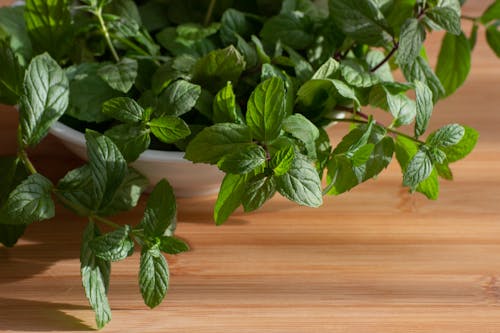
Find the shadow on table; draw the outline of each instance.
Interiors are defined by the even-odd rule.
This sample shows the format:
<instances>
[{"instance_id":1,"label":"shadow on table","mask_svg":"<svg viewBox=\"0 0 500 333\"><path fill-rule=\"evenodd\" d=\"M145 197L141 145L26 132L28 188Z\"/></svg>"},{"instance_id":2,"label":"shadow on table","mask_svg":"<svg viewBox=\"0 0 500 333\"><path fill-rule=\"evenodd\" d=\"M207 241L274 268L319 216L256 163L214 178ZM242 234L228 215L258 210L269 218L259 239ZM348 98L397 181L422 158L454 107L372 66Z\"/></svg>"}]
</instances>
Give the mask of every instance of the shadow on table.
<instances>
[{"instance_id":1,"label":"shadow on table","mask_svg":"<svg viewBox=\"0 0 500 333\"><path fill-rule=\"evenodd\" d=\"M79 319L65 312L69 310L88 310L88 307L68 304L5 298L0 297L0 331L31 331L35 332L46 331L84 331L93 330L95 329L87 325Z\"/></svg>"}]
</instances>

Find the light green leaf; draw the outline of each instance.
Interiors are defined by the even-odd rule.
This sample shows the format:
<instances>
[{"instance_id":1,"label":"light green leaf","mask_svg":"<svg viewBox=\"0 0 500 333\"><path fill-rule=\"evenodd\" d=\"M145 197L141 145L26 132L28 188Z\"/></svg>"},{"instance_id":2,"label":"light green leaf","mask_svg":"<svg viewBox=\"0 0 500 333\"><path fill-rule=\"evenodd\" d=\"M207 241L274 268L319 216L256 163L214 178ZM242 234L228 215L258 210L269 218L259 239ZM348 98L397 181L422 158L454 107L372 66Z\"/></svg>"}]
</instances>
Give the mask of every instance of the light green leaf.
<instances>
[{"instance_id":1,"label":"light green leaf","mask_svg":"<svg viewBox=\"0 0 500 333\"><path fill-rule=\"evenodd\" d=\"M158 306L163 300L167 292L169 284L169 271L167 262L164 257L157 248L150 249L146 248L142 249L140 261L139 280L140 290L145 303L145 304L151 308Z\"/></svg>"},{"instance_id":2,"label":"light green leaf","mask_svg":"<svg viewBox=\"0 0 500 333\"><path fill-rule=\"evenodd\" d=\"M463 126L456 124L451 124L443 127L439 129L433 133L427 138L426 142L429 146L437 148L442 148L451 146L455 145L461 141L465 134L465 130Z\"/></svg>"},{"instance_id":3,"label":"light green leaf","mask_svg":"<svg viewBox=\"0 0 500 333\"><path fill-rule=\"evenodd\" d=\"M243 195L245 194L246 189L246 185L252 174L226 174L222 182L215 205L214 212L214 218L216 225L220 225L224 223L235 210L239 207L242 202Z\"/></svg>"},{"instance_id":4,"label":"light green leaf","mask_svg":"<svg viewBox=\"0 0 500 333\"><path fill-rule=\"evenodd\" d=\"M403 64L413 62L419 54L426 36L425 30L418 19L411 18L406 20L401 29L399 40L399 46L397 55L396 59L399 64Z\"/></svg>"},{"instance_id":5,"label":"light green leaf","mask_svg":"<svg viewBox=\"0 0 500 333\"><path fill-rule=\"evenodd\" d=\"M68 106L69 96L69 85L68 80L64 72L54 60L47 53L33 58L26 72L24 84L24 94L21 99L20 114L20 122L23 142L30 146L38 144L42 138L46 136L51 125L64 114Z\"/></svg>"},{"instance_id":6,"label":"light green leaf","mask_svg":"<svg viewBox=\"0 0 500 333\"><path fill-rule=\"evenodd\" d=\"M106 261L119 261L124 259L133 254L134 244L130 236L131 230L130 226L126 225L125 226L103 235L94 238L88 243L93 253L98 257Z\"/></svg>"},{"instance_id":7,"label":"light green leaf","mask_svg":"<svg viewBox=\"0 0 500 333\"><path fill-rule=\"evenodd\" d=\"M420 81L414 81L415 86L416 100L416 115L415 132L415 136L417 137L423 134L426 130L431 116L433 111L432 92L429 87Z\"/></svg>"},{"instance_id":8,"label":"light green leaf","mask_svg":"<svg viewBox=\"0 0 500 333\"><path fill-rule=\"evenodd\" d=\"M169 236L162 236L158 239L160 240L159 247L160 251L164 252L165 253L174 255L177 254L184 252L191 250L190 249L187 243L180 239L175 237Z\"/></svg>"},{"instance_id":9,"label":"light green leaf","mask_svg":"<svg viewBox=\"0 0 500 333\"><path fill-rule=\"evenodd\" d=\"M466 126L462 126L464 129L464 133L460 141L453 145L440 148L446 155L448 163L452 163L464 158L473 150L477 142L479 137L479 133L472 128Z\"/></svg>"},{"instance_id":10,"label":"light green leaf","mask_svg":"<svg viewBox=\"0 0 500 333\"><path fill-rule=\"evenodd\" d=\"M161 141L167 143L173 143L189 136L191 132L187 124L181 118L172 116L164 116L151 120L148 124L152 133Z\"/></svg>"},{"instance_id":11,"label":"light green leaf","mask_svg":"<svg viewBox=\"0 0 500 333\"><path fill-rule=\"evenodd\" d=\"M231 82L227 82L226 86L219 91L215 97L213 101L213 119L214 123L219 123L230 122L237 123L241 121L242 115L237 113L236 97L233 91Z\"/></svg>"},{"instance_id":12,"label":"light green leaf","mask_svg":"<svg viewBox=\"0 0 500 333\"><path fill-rule=\"evenodd\" d=\"M398 127L404 125L410 124L414 119L416 115L416 105L414 101L409 98L404 94L393 95L389 93L387 95L387 100L390 112L394 118L394 126Z\"/></svg>"},{"instance_id":13,"label":"light green leaf","mask_svg":"<svg viewBox=\"0 0 500 333\"><path fill-rule=\"evenodd\" d=\"M283 122L283 131L290 133L294 137L303 142L309 155L312 159L316 157L316 141L319 137L319 131L317 127L310 121L301 114L295 114L286 118Z\"/></svg>"},{"instance_id":14,"label":"light green leaf","mask_svg":"<svg viewBox=\"0 0 500 333\"><path fill-rule=\"evenodd\" d=\"M495 0L495 2L491 4L483 14L481 17L481 21L484 25L492 21L496 20L500 20L500 2L499 0Z\"/></svg>"},{"instance_id":15,"label":"light green leaf","mask_svg":"<svg viewBox=\"0 0 500 333\"><path fill-rule=\"evenodd\" d=\"M276 176L281 176L287 173L291 167L295 158L295 149L293 145L288 145L281 149L276 152L273 156L270 162L270 167L272 167L273 171Z\"/></svg>"},{"instance_id":16,"label":"light green leaf","mask_svg":"<svg viewBox=\"0 0 500 333\"><path fill-rule=\"evenodd\" d=\"M196 163L205 163L216 164L223 156L236 150L240 150L252 144L252 137L249 128L245 125L226 123L220 123L204 129L189 143L186 149L185 158Z\"/></svg>"},{"instance_id":17,"label":"light green leaf","mask_svg":"<svg viewBox=\"0 0 500 333\"><path fill-rule=\"evenodd\" d=\"M275 177L267 177L263 175L258 175L248 181L245 191L243 195L242 202L245 212L253 211L258 209L267 201L273 197L276 192L276 182Z\"/></svg>"},{"instance_id":18,"label":"light green leaf","mask_svg":"<svg viewBox=\"0 0 500 333\"><path fill-rule=\"evenodd\" d=\"M255 144L253 144L244 147L240 150L235 151L224 156L218 163L218 167L223 171L227 173L236 174L244 174L252 171L258 167L263 165L266 160L266 151L262 147Z\"/></svg>"},{"instance_id":19,"label":"light green leaf","mask_svg":"<svg viewBox=\"0 0 500 333\"><path fill-rule=\"evenodd\" d=\"M107 115L123 122L128 123L136 123L145 120L147 114L145 111L134 99L126 97L118 97L109 100L104 103L102 108L102 112Z\"/></svg>"},{"instance_id":20,"label":"light green leaf","mask_svg":"<svg viewBox=\"0 0 500 333\"><path fill-rule=\"evenodd\" d=\"M115 90L127 93L133 86L137 77L138 71L138 65L137 60L128 58L122 58L119 63L113 64L105 64L101 67L99 69L97 73L109 86Z\"/></svg>"},{"instance_id":21,"label":"light green leaf","mask_svg":"<svg viewBox=\"0 0 500 333\"><path fill-rule=\"evenodd\" d=\"M498 57L500 57L500 32L499 30L500 24L498 21L497 23L490 25L486 30L486 36L488 44Z\"/></svg>"},{"instance_id":22,"label":"light green leaf","mask_svg":"<svg viewBox=\"0 0 500 333\"><path fill-rule=\"evenodd\" d=\"M469 41L463 33L457 36L447 33L443 41L439 55L436 70L436 74L439 78L446 92L446 96L450 95L458 89L463 84L469 73L471 64L471 53Z\"/></svg>"},{"instance_id":23,"label":"light green leaf","mask_svg":"<svg viewBox=\"0 0 500 333\"><path fill-rule=\"evenodd\" d=\"M426 16L439 26L446 30L450 33L456 35L460 35L462 31L460 17L454 9L447 7L438 7L433 8L426 12Z\"/></svg>"},{"instance_id":24,"label":"light green leaf","mask_svg":"<svg viewBox=\"0 0 500 333\"><path fill-rule=\"evenodd\" d=\"M257 86L251 95L247 106L246 121L255 138L264 142L268 142L274 140L280 134L282 122L286 116L285 103L285 90L283 81L279 78L273 77L263 82Z\"/></svg>"},{"instance_id":25,"label":"light green leaf","mask_svg":"<svg viewBox=\"0 0 500 333\"><path fill-rule=\"evenodd\" d=\"M170 225L176 222L176 205L175 196L172 187L164 178L155 186L148 199L143 219L137 227L139 229L144 229L144 234L149 237L158 237L162 236Z\"/></svg>"},{"instance_id":26,"label":"light green leaf","mask_svg":"<svg viewBox=\"0 0 500 333\"><path fill-rule=\"evenodd\" d=\"M327 194L332 195L338 195L347 191L348 191L360 183L360 181L353 168L353 164L351 160L344 155L335 155L328 161L327 165L328 173L328 185L326 190Z\"/></svg>"},{"instance_id":27,"label":"light green leaf","mask_svg":"<svg viewBox=\"0 0 500 333\"><path fill-rule=\"evenodd\" d=\"M433 170L433 166L432 161L427 152L420 149L412 158L409 162L406 168L405 172L403 176L403 185L415 189L420 183L428 178L431 174Z\"/></svg>"},{"instance_id":28,"label":"light green leaf","mask_svg":"<svg viewBox=\"0 0 500 333\"><path fill-rule=\"evenodd\" d=\"M314 74L311 79L329 79L333 78L333 75L337 73L340 68L340 63L333 59L334 58L330 58L322 65L318 69Z\"/></svg>"},{"instance_id":29,"label":"light green leaf","mask_svg":"<svg viewBox=\"0 0 500 333\"><path fill-rule=\"evenodd\" d=\"M95 312L95 317L98 328L104 327L111 319L111 311L106 294L109 287L110 269L110 263L97 257L90 247L90 243L94 238L98 237L100 233L95 223L90 221L84 231L80 255L82 283L85 291L86 296Z\"/></svg>"},{"instance_id":30,"label":"light green leaf","mask_svg":"<svg viewBox=\"0 0 500 333\"><path fill-rule=\"evenodd\" d=\"M302 205L312 207L317 207L321 206L323 202L322 198L321 181L314 167L305 159L297 157L294 161L288 172L284 175L276 177L277 189L279 193L290 200Z\"/></svg>"},{"instance_id":31,"label":"light green leaf","mask_svg":"<svg viewBox=\"0 0 500 333\"><path fill-rule=\"evenodd\" d=\"M201 94L201 87L184 80L178 80L168 86L162 94L160 95L158 103L157 114L160 115L180 116L192 110Z\"/></svg>"}]
</instances>

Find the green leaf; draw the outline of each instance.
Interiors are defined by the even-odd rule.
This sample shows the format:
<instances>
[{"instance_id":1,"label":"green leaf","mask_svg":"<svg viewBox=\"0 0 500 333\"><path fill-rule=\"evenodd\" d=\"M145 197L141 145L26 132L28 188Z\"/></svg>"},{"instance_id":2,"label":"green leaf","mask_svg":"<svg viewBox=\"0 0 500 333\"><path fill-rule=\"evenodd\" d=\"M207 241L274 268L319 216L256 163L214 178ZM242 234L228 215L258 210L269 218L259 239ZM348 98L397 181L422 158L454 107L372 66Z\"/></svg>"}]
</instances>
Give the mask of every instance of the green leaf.
<instances>
[{"instance_id":1,"label":"green leaf","mask_svg":"<svg viewBox=\"0 0 500 333\"><path fill-rule=\"evenodd\" d=\"M162 236L170 225L176 222L176 205L175 196L172 187L164 178L155 186L148 199L143 219L137 227L139 229L144 229L144 234L149 237L158 237Z\"/></svg>"},{"instance_id":2,"label":"green leaf","mask_svg":"<svg viewBox=\"0 0 500 333\"><path fill-rule=\"evenodd\" d=\"M140 290L145 303L145 304L151 308L158 306L163 300L169 287L169 271L167 262L164 257L157 248L150 249L146 248L142 249L140 261L139 280Z\"/></svg>"},{"instance_id":3,"label":"green leaf","mask_svg":"<svg viewBox=\"0 0 500 333\"><path fill-rule=\"evenodd\" d=\"M495 1L495 2L490 5L486 10L481 17L481 23L486 24L492 21L496 20L500 20L500 1L496 0Z\"/></svg>"},{"instance_id":4,"label":"green leaf","mask_svg":"<svg viewBox=\"0 0 500 333\"><path fill-rule=\"evenodd\" d=\"M24 77L24 70L20 64L18 59L6 41L0 41L0 64L2 64L2 71L0 71L0 103L14 105L18 103L19 98L22 94L23 81Z\"/></svg>"},{"instance_id":5,"label":"green leaf","mask_svg":"<svg viewBox=\"0 0 500 333\"><path fill-rule=\"evenodd\" d=\"M353 168L353 164L351 160L344 155L337 154L332 157L327 164L328 174L328 179L327 194L332 195L338 195L347 191L348 191L360 183L360 181Z\"/></svg>"},{"instance_id":6,"label":"green leaf","mask_svg":"<svg viewBox=\"0 0 500 333\"><path fill-rule=\"evenodd\" d=\"M329 58L324 64L320 66L316 72L314 74L311 79L329 79L333 78L334 74L336 74L340 68L340 63L333 59L334 58Z\"/></svg>"},{"instance_id":7,"label":"green leaf","mask_svg":"<svg viewBox=\"0 0 500 333\"><path fill-rule=\"evenodd\" d=\"M432 70L426 60L422 56L418 56L414 62L406 64L401 66L401 68L405 77L409 82L420 81L425 84L431 89L433 96L433 101L434 103L441 97L445 95L445 91L443 86L440 80Z\"/></svg>"},{"instance_id":8,"label":"green leaf","mask_svg":"<svg viewBox=\"0 0 500 333\"><path fill-rule=\"evenodd\" d=\"M416 103L404 94L393 95L389 93L387 95L387 100L390 112L394 118L393 124L397 127L404 125L410 124L415 118L416 114Z\"/></svg>"},{"instance_id":9,"label":"green leaf","mask_svg":"<svg viewBox=\"0 0 500 333\"><path fill-rule=\"evenodd\" d=\"M379 82L378 77L376 76L365 68L364 68L359 64L349 60L345 60L341 65L341 72L343 76L347 83L355 87L364 88L373 86Z\"/></svg>"},{"instance_id":10,"label":"green leaf","mask_svg":"<svg viewBox=\"0 0 500 333\"><path fill-rule=\"evenodd\" d=\"M58 194L70 203L71 207L66 206L81 216L89 216L93 210L98 208L100 203L99 202L95 195L92 173L90 166L87 164L79 168L70 171L58 182L57 189Z\"/></svg>"},{"instance_id":11,"label":"green leaf","mask_svg":"<svg viewBox=\"0 0 500 333\"><path fill-rule=\"evenodd\" d=\"M411 18L406 20L401 29L399 40L399 46L397 55L396 59L399 64L403 64L413 62L419 54L426 36L425 30L418 19Z\"/></svg>"},{"instance_id":12,"label":"green leaf","mask_svg":"<svg viewBox=\"0 0 500 333\"><path fill-rule=\"evenodd\" d=\"M226 174L222 182L215 205L214 212L214 218L216 225L222 225L239 206L242 202L243 195L245 194L247 182L251 176L250 174L245 174L241 175L235 174Z\"/></svg>"},{"instance_id":13,"label":"green leaf","mask_svg":"<svg viewBox=\"0 0 500 333\"><path fill-rule=\"evenodd\" d=\"M111 139L116 145L120 151L124 159L129 162L137 160L142 153L147 150L151 142L149 129L145 125L137 124L122 124L113 127L105 132L105 135Z\"/></svg>"},{"instance_id":14,"label":"green leaf","mask_svg":"<svg viewBox=\"0 0 500 333\"><path fill-rule=\"evenodd\" d=\"M87 130L85 136L87 143L87 155L89 159L90 170L93 183L93 195L95 199L95 203L98 203L98 207L102 207L111 201L122 183L127 173L127 164L117 146L107 137L91 130Z\"/></svg>"},{"instance_id":15,"label":"green leaf","mask_svg":"<svg viewBox=\"0 0 500 333\"><path fill-rule=\"evenodd\" d=\"M263 175L258 175L248 181L245 191L242 198L242 202L245 212L254 211L258 209L267 201L273 197L276 192L276 181L275 177L267 177Z\"/></svg>"},{"instance_id":16,"label":"green leaf","mask_svg":"<svg viewBox=\"0 0 500 333\"><path fill-rule=\"evenodd\" d=\"M391 39L391 31L382 13L371 0L329 0L329 4L330 16L346 35L363 44L367 44L375 46L382 46Z\"/></svg>"},{"instance_id":17,"label":"green leaf","mask_svg":"<svg viewBox=\"0 0 500 333\"><path fill-rule=\"evenodd\" d=\"M448 163L452 163L464 158L473 150L477 142L479 137L479 133L472 128L466 126L462 126L464 129L464 133L460 141L453 145L440 148L446 155Z\"/></svg>"},{"instance_id":18,"label":"green leaf","mask_svg":"<svg viewBox=\"0 0 500 333\"><path fill-rule=\"evenodd\" d=\"M450 33L456 35L460 35L462 31L461 26L460 16L458 15L456 11L451 8L447 7L439 7L439 6L431 9L426 12L426 16L439 26L446 30Z\"/></svg>"},{"instance_id":19,"label":"green leaf","mask_svg":"<svg viewBox=\"0 0 500 333\"><path fill-rule=\"evenodd\" d=\"M279 41L295 49L300 50L305 49L314 41L314 36L312 33L310 25L304 16L297 12L288 12L272 17L266 21L261 31L261 36L265 44L274 45Z\"/></svg>"},{"instance_id":20,"label":"green leaf","mask_svg":"<svg viewBox=\"0 0 500 333\"><path fill-rule=\"evenodd\" d=\"M173 255L188 251L190 250L190 249L187 243L180 239L175 237L169 236L162 236L158 239L160 239L159 248L162 252Z\"/></svg>"},{"instance_id":21,"label":"green leaf","mask_svg":"<svg viewBox=\"0 0 500 333\"><path fill-rule=\"evenodd\" d=\"M98 328L104 327L111 319L111 311L106 294L109 287L110 269L110 263L97 257L90 247L90 242L101 234L93 221L90 221L84 231L80 255L82 283L87 297L91 306L95 312L95 317Z\"/></svg>"},{"instance_id":22,"label":"green leaf","mask_svg":"<svg viewBox=\"0 0 500 333\"><path fill-rule=\"evenodd\" d=\"M98 69L97 73L109 86L115 90L120 91L126 93L131 89L134 84L137 77L138 71L138 65L137 60L132 59L128 58L122 58L119 63L113 64L105 64Z\"/></svg>"},{"instance_id":23,"label":"green leaf","mask_svg":"<svg viewBox=\"0 0 500 333\"><path fill-rule=\"evenodd\" d=\"M107 115L123 122L128 123L135 123L140 122L147 119L146 118L147 113L145 111L134 99L126 97L118 97L109 100L104 103L102 107L102 112Z\"/></svg>"},{"instance_id":24,"label":"green leaf","mask_svg":"<svg viewBox=\"0 0 500 333\"><path fill-rule=\"evenodd\" d=\"M305 159L297 157L294 161L288 172L284 175L276 177L277 189L279 193L290 200L302 205L312 207L317 207L321 206L323 202L322 197L321 181L314 167Z\"/></svg>"},{"instance_id":25,"label":"green leaf","mask_svg":"<svg viewBox=\"0 0 500 333\"><path fill-rule=\"evenodd\" d=\"M98 257L106 261L119 261L124 259L133 254L134 244L130 236L131 230L130 226L126 225L109 233L96 237L89 242L89 245L93 253Z\"/></svg>"},{"instance_id":26,"label":"green leaf","mask_svg":"<svg viewBox=\"0 0 500 333\"><path fill-rule=\"evenodd\" d=\"M292 165L296 155L295 153L295 149L293 145L288 145L281 149L276 152L273 156L270 162L270 166L272 167L273 171L276 176L280 176L284 175L288 172Z\"/></svg>"},{"instance_id":27,"label":"green leaf","mask_svg":"<svg viewBox=\"0 0 500 333\"><path fill-rule=\"evenodd\" d=\"M34 174L29 176L17 186L9 195L4 205L0 211L0 223L7 224L21 225L30 224L34 222L52 218L55 212L54 202L51 197L51 193L53 186L51 181L39 174Z\"/></svg>"},{"instance_id":28,"label":"green leaf","mask_svg":"<svg viewBox=\"0 0 500 333\"><path fill-rule=\"evenodd\" d=\"M463 33L457 36L447 33L443 40L436 68L436 74L441 82L446 92L446 96L448 96L455 92L464 82L469 73L471 64L471 53L469 41Z\"/></svg>"},{"instance_id":29,"label":"green leaf","mask_svg":"<svg viewBox=\"0 0 500 333\"><path fill-rule=\"evenodd\" d=\"M425 195L428 199L433 200L437 200L439 196L439 191L440 185L439 187L438 173L436 169L436 167L434 167L431 173L428 178L419 184L417 188L417 191Z\"/></svg>"},{"instance_id":30,"label":"green leaf","mask_svg":"<svg viewBox=\"0 0 500 333\"><path fill-rule=\"evenodd\" d=\"M27 226L27 225L20 224L22 225L16 225L0 224L0 243L7 247L13 247L24 233Z\"/></svg>"},{"instance_id":31,"label":"green leaf","mask_svg":"<svg viewBox=\"0 0 500 333\"><path fill-rule=\"evenodd\" d=\"M417 137L423 134L426 130L431 116L433 111L433 98L432 92L429 87L420 81L414 81L415 86L416 100L416 115L415 132L415 136Z\"/></svg>"},{"instance_id":32,"label":"green leaf","mask_svg":"<svg viewBox=\"0 0 500 333\"><path fill-rule=\"evenodd\" d=\"M427 152L423 150L419 150L413 157L409 162L406 168L403 178L403 185L415 189L419 184L430 176L433 170L433 165L432 161Z\"/></svg>"},{"instance_id":33,"label":"green leaf","mask_svg":"<svg viewBox=\"0 0 500 333\"><path fill-rule=\"evenodd\" d=\"M68 80L64 72L54 60L47 53L33 58L26 72L24 84L24 94L21 99L20 114L20 122L23 142L27 145L36 145L46 136L51 125L64 114L68 106L69 96L69 87Z\"/></svg>"},{"instance_id":34,"label":"green leaf","mask_svg":"<svg viewBox=\"0 0 500 333\"><path fill-rule=\"evenodd\" d=\"M370 140L371 143L375 142L374 148L370 157L366 163L365 170L365 174L362 180L367 180L377 176L381 172L390 164L394 151L394 140L390 137L383 137L382 139L378 138L375 140ZM377 142L376 140L381 140Z\"/></svg>"},{"instance_id":35,"label":"green leaf","mask_svg":"<svg viewBox=\"0 0 500 333\"><path fill-rule=\"evenodd\" d=\"M498 57L500 57L500 33L499 29L500 23L496 23L489 26L486 30L486 36L488 44Z\"/></svg>"},{"instance_id":36,"label":"green leaf","mask_svg":"<svg viewBox=\"0 0 500 333\"><path fill-rule=\"evenodd\" d=\"M225 44L234 44L237 42L236 35L244 37L248 37L252 33L253 29L250 23L246 18L246 16L244 13L232 8L228 8L223 14L221 20L220 36Z\"/></svg>"},{"instance_id":37,"label":"green leaf","mask_svg":"<svg viewBox=\"0 0 500 333\"><path fill-rule=\"evenodd\" d=\"M294 137L303 142L308 153L311 158L316 158L316 141L319 137L319 131L317 127L310 121L301 114L295 114L286 118L283 122L283 131L290 133Z\"/></svg>"},{"instance_id":38,"label":"green leaf","mask_svg":"<svg viewBox=\"0 0 500 333\"><path fill-rule=\"evenodd\" d=\"M106 6L105 11L116 15L121 17L124 19L133 21L140 25L142 24L142 22L138 7L136 5L133 0L113 0Z\"/></svg>"},{"instance_id":39,"label":"green leaf","mask_svg":"<svg viewBox=\"0 0 500 333\"><path fill-rule=\"evenodd\" d=\"M233 45L226 48L213 51L202 58L195 64L192 74L192 81L208 88L212 92L214 93L218 91L226 85L227 81L230 81L236 84L241 74L244 70L246 66L245 61L243 57Z\"/></svg>"},{"instance_id":40,"label":"green leaf","mask_svg":"<svg viewBox=\"0 0 500 333\"><path fill-rule=\"evenodd\" d=\"M71 41L72 28L71 23L71 15L69 9L69 0L27 0L24 13L24 17L26 22L26 28L32 42L33 48L36 53L41 53L48 51L54 58L59 59L63 57L69 50L72 44Z\"/></svg>"},{"instance_id":41,"label":"green leaf","mask_svg":"<svg viewBox=\"0 0 500 333\"><path fill-rule=\"evenodd\" d=\"M216 164L223 156L236 150L240 150L252 144L252 137L249 128L245 125L226 123L220 123L204 129L189 143L186 149L185 158L196 163L205 163Z\"/></svg>"},{"instance_id":42,"label":"green leaf","mask_svg":"<svg viewBox=\"0 0 500 333\"><path fill-rule=\"evenodd\" d=\"M252 93L248 102L247 108L246 119L248 125L252 133L255 138L264 142L268 142L277 138L280 133L282 123L286 116L285 103L285 90L283 81L279 78L273 77L259 84Z\"/></svg>"},{"instance_id":43,"label":"green leaf","mask_svg":"<svg viewBox=\"0 0 500 333\"><path fill-rule=\"evenodd\" d=\"M161 115L180 116L192 110L201 94L201 87L184 80L178 80L168 86L159 98L158 105L157 114Z\"/></svg>"},{"instance_id":44,"label":"green leaf","mask_svg":"<svg viewBox=\"0 0 500 333\"><path fill-rule=\"evenodd\" d=\"M441 148L447 147L455 145L461 141L465 134L465 130L463 126L456 124L451 124L443 127L439 129L430 135L426 140L426 144L432 147Z\"/></svg>"},{"instance_id":45,"label":"green leaf","mask_svg":"<svg viewBox=\"0 0 500 333\"><path fill-rule=\"evenodd\" d=\"M94 63L86 63L72 66L65 70L70 82L70 107L66 113L80 120L88 122L101 122L109 119L108 116L101 112L103 103L115 97L121 96L121 93L113 89L103 80L96 74L101 65Z\"/></svg>"},{"instance_id":46,"label":"green leaf","mask_svg":"<svg viewBox=\"0 0 500 333\"><path fill-rule=\"evenodd\" d=\"M231 82L227 82L226 86L219 91L215 97L213 101L213 119L214 123L219 123L230 122L237 123L242 121L242 117L241 112L238 112L236 101L236 97L233 91Z\"/></svg>"},{"instance_id":47,"label":"green leaf","mask_svg":"<svg viewBox=\"0 0 500 333\"><path fill-rule=\"evenodd\" d=\"M5 6L0 8L0 31L4 30L9 39L8 44L13 53L20 56L22 60L22 65L24 65L26 61L32 57L32 45L26 29L26 25L24 17L24 6Z\"/></svg>"},{"instance_id":48,"label":"green leaf","mask_svg":"<svg viewBox=\"0 0 500 333\"><path fill-rule=\"evenodd\" d=\"M165 116L151 120L148 124L152 133L161 141L167 143L173 143L182 139L190 135L191 132L187 124L181 118L172 116Z\"/></svg>"},{"instance_id":49,"label":"green leaf","mask_svg":"<svg viewBox=\"0 0 500 333\"><path fill-rule=\"evenodd\" d=\"M258 167L263 165L266 160L266 151L262 147L255 144L243 147L241 150L233 152L224 156L218 163L218 167L223 171L227 173L236 174L244 174L252 171Z\"/></svg>"}]
</instances>

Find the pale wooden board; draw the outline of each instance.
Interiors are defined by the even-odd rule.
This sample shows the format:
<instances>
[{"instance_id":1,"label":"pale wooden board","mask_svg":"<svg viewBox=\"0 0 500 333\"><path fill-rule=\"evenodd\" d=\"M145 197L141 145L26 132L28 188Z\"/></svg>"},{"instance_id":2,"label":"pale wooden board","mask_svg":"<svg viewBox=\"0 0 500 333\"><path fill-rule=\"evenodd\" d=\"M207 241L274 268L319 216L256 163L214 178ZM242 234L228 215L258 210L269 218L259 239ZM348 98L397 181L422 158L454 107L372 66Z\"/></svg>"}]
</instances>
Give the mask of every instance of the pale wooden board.
<instances>
[{"instance_id":1,"label":"pale wooden board","mask_svg":"<svg viewBox=\"0 0 500 333\"><path fill-rule=\"evenodd\" d=\"M399 168L394 162L383 175L343 196L326 198L324 207L317 209L300 208L278 197L254 214L237 213L223 227L215 227L210 218L215 197L179 200L179 220L178 235L188 240L193 250L186 254L169 258L172 275L172 284L166 301L152 312L143 305L137 286L138 255L113 266L110 298L114 319L103 332L500 332L500 139L500 63L488 49L481 33L474 55L473 70L467 84L453 97L439 104L432 125L434 129L452 120L470 125L480 130L481 140L475 152L467 159L454 165L455 182L442 182L440 199L436 202L428 201L419 195L411 196L402 188ZM84 331L94 328L93 313L88 307L79 279L79 240L85 221L58 206L57 218L32 225L18 246L12 249L0 248L0 331L30 332L37 331ZM50 136L32 154L38 167L54 179L82 163ZM16 115L11 108L0 107L0 155L15 152ZM122 223L137 223L144 205L142 201L139 208L114 219ZM473 15L481 11L487 1L470 1L466 11ZM345 132L345 125L330 130L333 140L338 140ZM436 54L439 35L434 35L428 46L430 55Z\"/></svg>"}]
</instances>

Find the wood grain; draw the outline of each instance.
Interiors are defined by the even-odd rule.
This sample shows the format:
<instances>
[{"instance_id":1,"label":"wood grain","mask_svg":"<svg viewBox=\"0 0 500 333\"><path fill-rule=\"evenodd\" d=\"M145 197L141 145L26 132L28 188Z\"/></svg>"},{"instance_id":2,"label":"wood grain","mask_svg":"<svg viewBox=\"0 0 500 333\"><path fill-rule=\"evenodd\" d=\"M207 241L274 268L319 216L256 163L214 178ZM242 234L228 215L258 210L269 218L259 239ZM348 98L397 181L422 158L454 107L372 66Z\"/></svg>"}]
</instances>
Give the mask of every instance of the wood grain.
<instances>
[{"instance_id":1,"label":"wood grain","mask_svg":"<svg viewBox=\"0 0 500 333\"><path fill-rule=\"evenodd\" d=\"M400 171L394 162L382 176L342 196L325 198L325 206L318 209L301 208L277 197L256 214L237 213L223 227L215 227L210 217L215 197L179 200L179 220L178 235L190 241L192 252L169 258L172 274L170 294L160 308L150 311L142 302L137 285L138 255L113 266L110 292L113 320L103 332L413 332L500 332L500 132L498 128L500 121L500 63L488 49L481 33L474 55L473 69L466 85L454 96L439 104L432 124L434 128L451 121L468 124L481 131L481 139L475 152L467 159L454 165L455 182L442 182L440 199L435 202L409 194L402 188ZM41 331L86 331L94 328L93 315L84 296L79 277L79 240L85 221L58 206L57 217L50 221L32 225L18 245L12 249L0 248L0 331L26 332ZM36 164L54 180L81 162L49 136L32 154ZM16 113L10 108L0 106L0 156L15 152ZM118 216L115 220L122 223L137 223L144 205L143 201L135 211ZM472 15L479 13L488 2L476 0L467 5L466 11ZM429 43L430 54L436 55L440 35L435 34ZM346 127L339 126L331 129L332 140L339 140Z\"/></svg>"}]
</instances>

